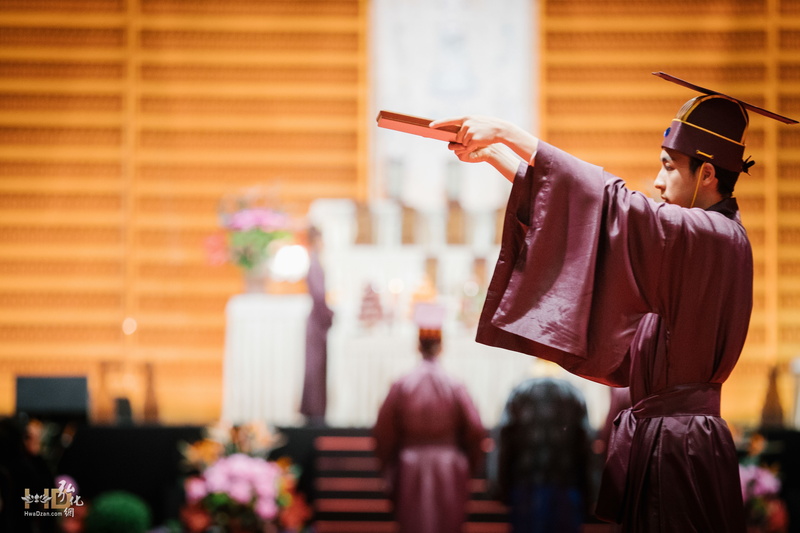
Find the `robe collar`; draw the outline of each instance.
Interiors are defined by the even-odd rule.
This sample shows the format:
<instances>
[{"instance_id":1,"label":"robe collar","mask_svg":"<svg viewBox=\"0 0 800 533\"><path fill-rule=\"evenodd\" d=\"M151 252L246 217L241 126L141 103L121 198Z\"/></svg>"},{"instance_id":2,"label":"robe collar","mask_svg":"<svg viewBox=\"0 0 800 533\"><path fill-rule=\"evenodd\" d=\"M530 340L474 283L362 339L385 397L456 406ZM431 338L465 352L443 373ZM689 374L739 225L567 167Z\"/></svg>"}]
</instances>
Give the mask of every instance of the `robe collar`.
<instances>
[{"instance_id":1,"label":"robe collar","mask_svg":"<svg viewBox=\"0 0 800 533\"><path fill-rule=\"evenodd\" d=\"M708 211L718 212L730 219L736 219L739 211L738 204L735 198L729 197L730 198L725 198L719 202L707 208Z\"/></svg>"}]
</instances>

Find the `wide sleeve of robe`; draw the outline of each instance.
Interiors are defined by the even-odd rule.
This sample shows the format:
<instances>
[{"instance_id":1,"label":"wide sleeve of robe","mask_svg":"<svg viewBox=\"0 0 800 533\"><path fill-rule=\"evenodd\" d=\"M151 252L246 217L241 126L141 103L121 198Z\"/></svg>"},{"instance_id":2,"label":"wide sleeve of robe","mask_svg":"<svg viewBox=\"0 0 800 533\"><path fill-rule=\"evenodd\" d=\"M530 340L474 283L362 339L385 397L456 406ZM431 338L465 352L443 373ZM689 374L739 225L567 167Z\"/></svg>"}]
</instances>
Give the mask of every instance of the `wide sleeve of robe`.
<instances>
[{"instance_id":1,"label":"wide sleeve of robe","mask_svg":"<svg viewBox=\"0 0 800 533\"><path fill-rule=\"evenodd\" d=\"M484 453L482 445L484 439L487 435L486 430L481 421L479 413L464 384L459 384L455 389L454 393L462 416L462 422L459 429L461 445L468 459L471 471L476 473L482 465L484 457Z\"/></svg>"},{"instance_id":2,"label":"wide sleeve of robe","mask_svg":"<svg viewBox=\"0 0 800 533\"><path fill-rule=\"evenodd\" d=\"M638 192L628 190L621 179L541 141L534 166L521 165L514 182L505 216L502 246L479 323L476 341L552 360L574 374L608 385L629 386L630 346L640 320L646 313L657 313L671 320L679 311L684 287L680 280L695 267L684 243L711 242L729 221L719 214L657 203ZM716 241L720 247L730 235L726 234Z\"/></svg>"},{"instance_id":3,"label":"wide sleeve of robe","mask_svg":"<svg viewBox=\"0 0 800 533\"><path fill-rule=\"evenodd\" d=\"M372 430L372 435L375 441L375 454L379 461L382 471L388 469L396 459L401 443L401 424L400 415L401 386L396 382L391 387L379 410L375 424Z\"/></svg>"}]
</instances>

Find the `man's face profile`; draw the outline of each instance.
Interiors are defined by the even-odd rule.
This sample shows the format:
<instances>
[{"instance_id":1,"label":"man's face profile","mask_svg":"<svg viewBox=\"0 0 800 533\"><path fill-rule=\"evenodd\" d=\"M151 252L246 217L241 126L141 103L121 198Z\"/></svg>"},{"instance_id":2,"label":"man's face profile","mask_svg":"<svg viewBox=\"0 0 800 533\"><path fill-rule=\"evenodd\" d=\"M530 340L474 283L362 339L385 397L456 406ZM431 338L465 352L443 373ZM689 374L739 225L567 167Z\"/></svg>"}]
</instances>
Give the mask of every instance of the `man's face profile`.
<instances>
[{"instance_id":1,"label":"man's face profile","mask_svg":"<svg viewBox=\"0 0 800 533\"><path fill-rule=\"evenodd\" d=\"M659 192L662 200L667 203L686 207L690 207L695 190L695 178L690 169L690 158L684 154L668 149L662 149L661 154L661 168L655 180L654 185Z\"/></svg>"}]
</instances>

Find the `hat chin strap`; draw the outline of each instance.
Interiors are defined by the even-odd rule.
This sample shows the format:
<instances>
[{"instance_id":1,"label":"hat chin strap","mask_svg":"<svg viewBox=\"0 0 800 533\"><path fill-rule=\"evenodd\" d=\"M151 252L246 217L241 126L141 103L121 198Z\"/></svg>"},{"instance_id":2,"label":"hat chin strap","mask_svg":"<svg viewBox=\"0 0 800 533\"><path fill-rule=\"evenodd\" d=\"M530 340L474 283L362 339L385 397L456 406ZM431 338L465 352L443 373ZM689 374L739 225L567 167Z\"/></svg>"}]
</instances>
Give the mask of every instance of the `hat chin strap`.
<instances>
[{"instance_id":1,"label":"hat chin strap","mask_svg":"<svg viewBox=\"0 0 800 533\"><path fill-rule=\"evenodd\" d=\"M696 177L696 185L692 200L690 205L689 208L693 208L697 197L698 192L701 179L703 165L706 163L702 163L704 164L699 167L699 171L697 176Z\"/></svg>"}]
</instances>

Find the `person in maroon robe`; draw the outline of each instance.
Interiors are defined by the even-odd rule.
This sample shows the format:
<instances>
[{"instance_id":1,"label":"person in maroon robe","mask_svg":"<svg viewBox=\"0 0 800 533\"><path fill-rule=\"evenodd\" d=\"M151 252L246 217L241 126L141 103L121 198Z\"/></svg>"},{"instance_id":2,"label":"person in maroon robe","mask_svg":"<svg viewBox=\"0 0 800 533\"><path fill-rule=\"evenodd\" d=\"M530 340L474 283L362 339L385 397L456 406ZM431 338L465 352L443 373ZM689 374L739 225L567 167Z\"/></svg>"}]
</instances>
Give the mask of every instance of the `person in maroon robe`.
<instances>
[{"instance_id":1,"label":"person in maroon robe","mask_svg":"<svg viewBox=\"0 0 800 533\"><path fill-rule=\"evenodd\" d=\"M317 228L311 227L308 233L310 260L307 282L308 290L312 300L312 307L307 322L305 352L305 369L300 411L306 418L307 424L317 426L324 424L327 401L327 335L332 323L334 312L327 306L324 272L319 257L323 237Z\"/></svg>"},{"instance_id":2,"label":"person in maroon robe","mask_svg":"<svg viewBox=\"0 0 800 533\"><path fill-rule=\"evenodd\" d=\"M486 434L478 412L465 387L447 375L436 361L441 349L441 309L430 304L418 304L414 314L420 327L419 349L423 359L413 371L394 382L379 411L373 431L376 446L375 451L382 468L401 533L460 533L466 519L471 475L480 465L483 455L481 444Z\"/></svg>"},{"instance_id":3,"label":"person in maroon robe","mask_svg":"<svg viewBox=\"0 0 800 533\"><path fill-rule=\"evenodd\" d=\"M621 523L624 532L745 532L736 450L728 427L720 415L720 390L740 356L749 324L752 305L753 261L751 247L732 192L740 171L748 171L751 161L742 161L749 109L774 118L788 120L722 94L691 86L704 94L685 103L665 133L661 154L661 168L654 183L664 202L657 202L627 188L621 179L553 147L508 122L486 117L472 116L434 121L431 127L459 126L456 142L448 145L463 162L488 162L513 182L505 217L501 249L478 328L477 341L551 360L577 375L608 385L630 387L632 407L617 415L596 509L599 518Z\"/></svg>"}]
</instances>

